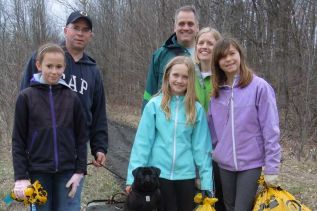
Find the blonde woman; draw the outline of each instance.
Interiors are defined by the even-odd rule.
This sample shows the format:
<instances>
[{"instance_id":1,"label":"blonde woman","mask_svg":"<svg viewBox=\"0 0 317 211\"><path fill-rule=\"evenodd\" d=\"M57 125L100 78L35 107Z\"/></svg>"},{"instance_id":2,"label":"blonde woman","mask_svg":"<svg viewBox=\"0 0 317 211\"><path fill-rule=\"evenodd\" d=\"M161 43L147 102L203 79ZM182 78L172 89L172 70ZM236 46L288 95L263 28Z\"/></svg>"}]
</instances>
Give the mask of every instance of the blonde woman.
<instances>
[{"instance_id":1,"label":"blonde woman","mask_svg":"<svg viewBox=\"0 0 317 211\"><path fill-rule=\"evenodd\" d=\"M206 112L207 112L211 94L212 87L211 82L211 65L213 48L216 42L221 39L221 35L216 29L209 27L201 29L198 33L196 37L195 54L195 89L197 97L199 101L204 108Z\"/></svg>"},{"instance_id":2,"label":"blonde woman","mask_svg":"<svg viewBox=\"0 0 317 211\"><path fill-rule=\"evenodd\" d=\"M212 88L212 82L211 77L212 74L211 67L213 48L217 41L222 38L221 34L215 29L211 27L205 27L199 31L196 37L195 54L195 90L198 100L204 108L207 113L211 96ZM218 202L216 204L216 210L220 210L225 211L225 207L223 201L222 190L218 166L216 162L212 162L214 174L215 194L216 198L218 198ZM197 181L198 185L200 183L199 178Z\"/></svg>"},{"instance_id":3,"label":"blonde woman","mask_svg":"<svg viewBox=\"0 0 317 211\"><path fill-rule=\"evenodd\" d=\"M205 112L201 105L196 101L194 83L195 77L194 64L190 58L182 56L178 56L171 60L167 65L163 78L162 90L146 104L139 124L131 154L128 170L127 183L127 192L131 192L131 185L133 181L132 171L138 167L143 166L153 166L161 169L160 180L160 185L165 211L173 211L177 210L188 211L192 211L194 207L193 198L195 194L195 179L196 175L195 168L197 165L201 180L201 190L210 192L212 189L211 143L211 139L209 131Z\"/></svg>"}]
</instances>

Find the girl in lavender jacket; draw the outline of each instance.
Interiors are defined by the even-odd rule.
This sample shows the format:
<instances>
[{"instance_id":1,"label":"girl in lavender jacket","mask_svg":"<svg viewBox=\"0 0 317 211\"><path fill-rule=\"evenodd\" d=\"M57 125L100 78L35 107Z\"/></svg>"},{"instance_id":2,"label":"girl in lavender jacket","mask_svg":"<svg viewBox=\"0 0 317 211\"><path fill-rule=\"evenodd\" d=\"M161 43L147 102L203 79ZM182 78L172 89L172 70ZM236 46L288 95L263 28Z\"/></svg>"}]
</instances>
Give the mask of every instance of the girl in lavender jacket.
<instances>
[{"instance_id":1,"label":"girl in lavender jacket","mask_svg":"<svg viewBox=\"0 0 317 211\"><path fill-rule=\"evenodd\" d=\"M220 174L225 204L227 211L247 211L252 209L253 202L258 186L257 181L264 166L264 171L265 181L270 185L275 184L279 172L279 168L281 153L279 142L280 133L279 126L279 120L274 91L272 87L264 80L253 73L246 64L245 57L239 44L234 39L226 38L217 42L213 50L213 91L208 114L208 119L209 127L212 135L213 149L213 158L218 164L220 168Z\"/></svg>"}]
</instances>

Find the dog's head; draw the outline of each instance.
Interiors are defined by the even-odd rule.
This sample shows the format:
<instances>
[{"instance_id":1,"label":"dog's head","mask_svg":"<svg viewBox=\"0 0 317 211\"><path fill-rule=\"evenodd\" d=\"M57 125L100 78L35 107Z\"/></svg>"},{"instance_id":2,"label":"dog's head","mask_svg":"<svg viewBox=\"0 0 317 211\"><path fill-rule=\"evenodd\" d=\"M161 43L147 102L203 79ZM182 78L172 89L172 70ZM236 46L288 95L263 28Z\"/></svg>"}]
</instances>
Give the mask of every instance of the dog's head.
<instances>
[{"instance_id":1,"label":"dog's head","mask_svg":"<svg viewBox=\"0 0 317 211\"><path fill-rule=\"evenodd\" d=\"M133 189L134 189L141 192L150 192L156 190L159 186L159 181L160 169L155 167L138 167L132 171L132 173L134 177Z\"/></svg>"}]
</instances>

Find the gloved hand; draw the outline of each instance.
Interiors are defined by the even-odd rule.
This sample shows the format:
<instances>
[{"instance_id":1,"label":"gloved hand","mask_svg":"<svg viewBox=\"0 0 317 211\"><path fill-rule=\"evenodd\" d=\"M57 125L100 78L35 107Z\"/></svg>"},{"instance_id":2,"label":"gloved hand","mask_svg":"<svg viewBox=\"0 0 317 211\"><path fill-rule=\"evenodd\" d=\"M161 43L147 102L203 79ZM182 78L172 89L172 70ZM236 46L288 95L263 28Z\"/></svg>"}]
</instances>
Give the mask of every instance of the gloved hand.
<instances>
[{"instance_id":1,"label":"gloved hand","mask_svg":"<svg viewBox=\"0 0 317 211\"><path fill-rule=\"evenodd\" d=\"M277 186L278 179L278 175L264 175L264 179L266 184L268 185L266 186Z\"/></svg>"},{"instance_id":2,"label":"gloved hand","mask_svg":"<svg viewBox=\"0 0 317 211\"><path fill-rule=\"evenodd\" d=\"M24 192L26 188L30 185L31 185L30 181L25 179L21 180L16 180L15 182L14 189L13 191L16 197L20 199L24 199L25 198L25 194Z\"/></svg>"},{"instance_id":3,"label":"gloved hand","mask_svg":"<svg viewBox=\"0 0 317 211\"><path fill-rule=\"evenodd\" d=\"M68 196L72 198L74 198L74 197L76 193L78 185L79 187L80 182L83 177L83 173L75 173L75 175L74 173L68 182L67 181L66 187L71 189L70 190Z\"/></svg>"}]
</instances>

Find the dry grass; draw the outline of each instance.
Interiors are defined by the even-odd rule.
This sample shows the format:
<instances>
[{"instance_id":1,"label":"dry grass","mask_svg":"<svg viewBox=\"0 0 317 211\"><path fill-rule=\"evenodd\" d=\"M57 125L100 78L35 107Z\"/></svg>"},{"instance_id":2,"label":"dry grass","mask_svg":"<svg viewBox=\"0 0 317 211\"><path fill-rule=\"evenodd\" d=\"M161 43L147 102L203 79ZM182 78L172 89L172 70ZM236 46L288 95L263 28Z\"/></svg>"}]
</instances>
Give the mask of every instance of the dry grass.
<instances>
[{"instance_id":1,"label":"dry grass","mask_svg":"<svg viewBox=\"0 0 317 211\"><path fill-rule=\"evenodd\" d=\"M281 183L281 187L285 189L295 196L297 200L298 200L313 210L317 210L317 164L316 160L298 161L293 154L293 150L284 146L283 144L283 156L284 158L281 167L281 173L279 177ZM316 146L311 146L315 147L316 150Z\"/></svg>"},{"instance_id":2,"label":"dry grass","mask_svg":"<svg viewBox=\"0 0 317 211\"><path fill-rule=\"evenodd\" d=\"M141 110L140 108L128 106L126 105L107 105L107 114L110 119L119 123L121 123L130 126L134 128L137 128L139 120L140 120Z\"/></svg>"},{"instance_id":3,"label":"dry grass","mask_svg":"<svg viewBox=\"0 0 317 211\"><path fill-rule=\"evenodd\" d=\"M88 165L88 174L85 179L84 188L82 194L82 207L84 208L88 202L93 200L100 199L108 199L114 194L122 191L122 189L113 176L113 175L103 168L97 168L90 165L89 167ZM91 159L92 161L92 156Z\"/></svg>"}]
</instances>

